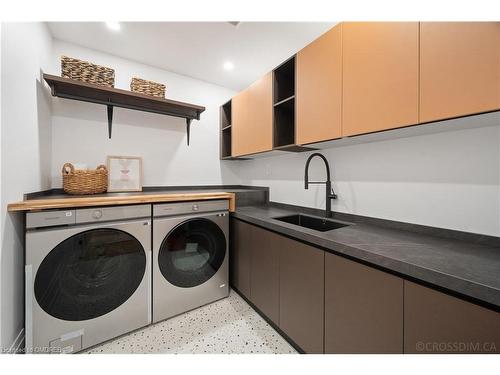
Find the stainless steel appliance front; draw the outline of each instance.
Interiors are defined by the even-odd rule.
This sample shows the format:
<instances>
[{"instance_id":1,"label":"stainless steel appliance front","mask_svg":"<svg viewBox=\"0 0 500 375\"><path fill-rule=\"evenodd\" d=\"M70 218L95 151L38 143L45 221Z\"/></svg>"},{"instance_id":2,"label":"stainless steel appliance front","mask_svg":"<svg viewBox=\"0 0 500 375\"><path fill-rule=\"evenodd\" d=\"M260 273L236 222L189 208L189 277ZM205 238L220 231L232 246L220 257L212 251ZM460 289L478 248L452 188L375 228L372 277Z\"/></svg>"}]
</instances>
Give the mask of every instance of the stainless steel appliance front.
<instances>
[{"instance_id":1,"label":"stainless steel appliance front","mask_svg":"<svg viewBox=\"0 0 500 375\"><path fill-rule=\"evenodd\" d=\"M28 352L76 352L149 324L151 319L151 205L138 205L133 206L32 213L27 213L26 254L26 348Z\"/></svg>"},{"instance_id":2,"label":"stainless steel appliance front","mask_svg":"<svg viewBox=\"0 0 500 375\"><path fill-rule=\"evenodd\" d=\"M228 233L229 229L228 200L218 200L216 201L205 201L163 204L153 206L153 322L157 322L228 296L229 292L228 277Z\"/></svg>"}]
</instances>

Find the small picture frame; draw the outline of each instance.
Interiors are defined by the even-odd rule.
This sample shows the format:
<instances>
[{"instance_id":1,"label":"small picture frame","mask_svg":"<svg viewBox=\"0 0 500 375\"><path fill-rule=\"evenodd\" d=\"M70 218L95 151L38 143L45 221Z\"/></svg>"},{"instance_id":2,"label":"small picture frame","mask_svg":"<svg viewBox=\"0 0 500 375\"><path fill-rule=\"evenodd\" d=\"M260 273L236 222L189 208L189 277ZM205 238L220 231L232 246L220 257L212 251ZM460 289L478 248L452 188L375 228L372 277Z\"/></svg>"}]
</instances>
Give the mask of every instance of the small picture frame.
<instances>
[{"instance_id":1,"label":"small picture frame","mask_svg":"<svg viewBox=\"0 0 500 375\"><path fill-rule=\"evenodd\" d=\"M142 191L142 157L125 156L107 156L108 180L108 192L121 192Z\"/></svg>"}]
</instances>

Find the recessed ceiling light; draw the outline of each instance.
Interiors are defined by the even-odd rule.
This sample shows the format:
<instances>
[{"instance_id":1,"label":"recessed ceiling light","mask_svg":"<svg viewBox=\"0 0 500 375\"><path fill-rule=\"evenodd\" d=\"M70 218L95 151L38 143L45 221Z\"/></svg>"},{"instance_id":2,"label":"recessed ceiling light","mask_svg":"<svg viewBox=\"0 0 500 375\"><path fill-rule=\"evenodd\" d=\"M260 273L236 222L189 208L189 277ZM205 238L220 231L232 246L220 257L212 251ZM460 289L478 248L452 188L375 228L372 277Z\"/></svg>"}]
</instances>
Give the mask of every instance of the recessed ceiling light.
<instances>
[{"instance_id":1,"label":"recessed ceiling light","mask_svg":"<svg viewBox=\"0 0 500 375\"><path fill-rule=\"evenodd\" d=\"M106 26L110 29L116 31L120 30L121 26L119 22L106 22Z\"/></svg>"},{"instance_id":2,"label":"recessed ceiling light","mask_svg":"<svg viewBox=\"0 0 500 375\"><path fill-rule=\"evenodd\" d=\"M223 66L225 70L230 71L234 69L234 65L231 61L228 61L224 62Z\"/></svg>"}]
</instances>

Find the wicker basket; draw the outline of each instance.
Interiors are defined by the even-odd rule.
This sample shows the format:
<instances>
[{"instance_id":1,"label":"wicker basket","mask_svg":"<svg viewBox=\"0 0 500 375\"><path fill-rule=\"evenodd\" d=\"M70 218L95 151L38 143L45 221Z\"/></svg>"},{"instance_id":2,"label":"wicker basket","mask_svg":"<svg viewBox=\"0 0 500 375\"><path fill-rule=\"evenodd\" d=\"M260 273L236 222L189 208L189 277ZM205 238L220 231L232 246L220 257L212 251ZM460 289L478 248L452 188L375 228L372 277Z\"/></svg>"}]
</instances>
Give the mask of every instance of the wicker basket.
<instances>
[{"instance_id":1,"label":"wicker basket","mask_svg":"<svg viewBox=\"0 0 500 375\"><path fill-rule=\"evenodd\" d=\"M150 81L139 78L133 77L131 81L130 87L132 92L142 93L147 95L156 97L165 98L165 91L166 85Z\"/></svg>"},{"instance_id":2,"label":"wicker basket","mask_svg":"<svg viewBox=\"0 0 500 375\"><path fill-rule=\"evenodd\" d=\"M108 185L108 172L106 166L100 165L94 170L76 170L71 163L67 163L62 166L63 189L66 193L73 194L93 194L106 192Z\"/></svg>"},{"instance_id":3,"label":"wicker basket","mask_svg":"<svg viewBox=\"0 0 500 375\"><path fill-rule=\"evenodd\" d=\"M61 77L82 81L87 83L110 87L114 87L115 79L115 74L114 69L93 64L89 62L65 56L61 56Z\"/></svg>"}]
</instances>

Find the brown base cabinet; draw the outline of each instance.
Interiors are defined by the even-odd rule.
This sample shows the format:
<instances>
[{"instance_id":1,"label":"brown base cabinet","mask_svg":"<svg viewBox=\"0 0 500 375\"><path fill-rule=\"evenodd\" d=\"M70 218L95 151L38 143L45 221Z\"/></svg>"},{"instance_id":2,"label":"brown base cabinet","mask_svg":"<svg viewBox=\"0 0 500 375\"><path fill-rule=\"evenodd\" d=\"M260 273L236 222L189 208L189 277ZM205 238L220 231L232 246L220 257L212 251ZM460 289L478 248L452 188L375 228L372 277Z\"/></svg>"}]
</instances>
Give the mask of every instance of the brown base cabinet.
<instances>
[{"instance_id":1,"label":"brown base cabinet","mask_svg":"<svg viewBox=\"0 0 500 375\"><path fill-rule=\"evenodd\" d=\"M405 291L404 341L405 353L500 353L500 313L493 311L405 280L404 287Z\"/></svg>"},{"instance_id":2,"label":"brown base cabinet","mask_svg":"<svg viewBox=\"0 0 500 375\"><path fill-rule=\"evenodd\" d=\"M307 353L323 353L323 344L324 326L323 322L324 306L324 251L320 250L297 241L283 237L280 249L280 328L297 344Z\"/></svg>"},{"instance_id":3,"label":"brown base cabinet","mask_svg":"<svg viewBox=\"0 0 500 375\"><path fill-rule=\"evenodd\" d=\"M272 321L279 326L279 258L280 242L282 237L272 232L264 230L258 227L246 224L251 234L250 241L253 241L252 245L251 262L250 300Z\"/></svg>"},{"instance_id":4,"label":"brown base cabinet","mask_svg":"<svg viewBox=\"0 0 500 375\"><path fill-rule=\"evenodd\" d=\"M500 353L500 313L406 280L375 268L356 262L236 219L231 219L230 283L306 353L483 353Z\"/></svg>"},{"instance_id":5,"label":"brown base cabinet","mask_svg":"<svg viewBox=\"0 0 500 375\"><path fill-rule=\"evenodd\" d=\"M250 230L251 226L243 222L236 220L230 220L230 255L229 259L230 265L230 284L243 294L248 298L250 297L250 275L252 240Z\"/></svg>"},{"instance_id":6,"label":"brown base cabinet","mask_svg":"<svg viewBox=\"0 0 500 375\"><path fill-rule=\"evenodd\" d=\"M324 252L253 225L237 220L231 220L231 251L230 256L232 268L231 275L231 285L248 299L306 353L323 353L323 340Z\"/></svg>"},{"instance_id":7,"label":"brown base cabinet","mask_svg":"<svg viewBox=\"0 0 500 375\"><path fill-rule=\"evenodd\" d=\"M325 258L325 353L349 354L354 353L403 353L403 279L327 252Z\"/></svg>"}]
</instances>

